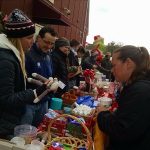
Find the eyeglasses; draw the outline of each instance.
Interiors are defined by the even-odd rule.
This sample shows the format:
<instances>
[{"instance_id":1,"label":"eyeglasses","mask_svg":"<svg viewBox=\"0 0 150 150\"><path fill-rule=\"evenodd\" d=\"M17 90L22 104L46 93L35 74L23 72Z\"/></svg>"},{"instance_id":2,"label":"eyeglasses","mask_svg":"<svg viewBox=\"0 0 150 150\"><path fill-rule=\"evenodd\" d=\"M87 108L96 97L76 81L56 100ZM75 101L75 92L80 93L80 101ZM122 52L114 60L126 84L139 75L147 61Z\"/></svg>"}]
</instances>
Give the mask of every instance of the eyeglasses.
<instances>
[{"instance_id":1,"label":"eyeglasses","mask_svg":"<svg viewBox=\"0 0 150 150\"><path fill-rule=\"evenodd\" d=\"M42 39L45 44L50 45L54 45L54 42L43 40L45 39Z\"/></svg>"}]
</instances>

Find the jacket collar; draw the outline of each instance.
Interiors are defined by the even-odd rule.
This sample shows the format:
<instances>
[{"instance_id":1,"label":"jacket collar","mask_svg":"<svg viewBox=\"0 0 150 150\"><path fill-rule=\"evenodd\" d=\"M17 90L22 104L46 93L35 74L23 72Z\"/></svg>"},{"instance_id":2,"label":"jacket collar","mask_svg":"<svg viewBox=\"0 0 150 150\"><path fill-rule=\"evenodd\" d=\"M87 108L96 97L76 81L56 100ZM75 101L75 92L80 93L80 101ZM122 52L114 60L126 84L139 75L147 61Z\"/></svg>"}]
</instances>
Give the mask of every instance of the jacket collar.
<instances>
[{"instance_id":1,"label":"jacket collar","mask_svg":"<svg viewBox=\"0 0 150 150\"><path fill-rule=\"evenodd\" d=\"M54 53L56 51L59 55L65 58L68 56L62 52L62 51L58 49L54 49Z\"/></svg>"},{"instance_id":2,"label":"jacket collar","mask_svg":"<svg viewBox=\"0 0 150 150\"><path fill-rule=\"evenodd\" d=\"M0 47L6 49L10 50L11 51L15 54L21 64L21 62L20 53L17 49L11 42L12 41L9 41L5 34L0 34L0 39L1 43L0 41Z\"/></svg>"}]
</instances>

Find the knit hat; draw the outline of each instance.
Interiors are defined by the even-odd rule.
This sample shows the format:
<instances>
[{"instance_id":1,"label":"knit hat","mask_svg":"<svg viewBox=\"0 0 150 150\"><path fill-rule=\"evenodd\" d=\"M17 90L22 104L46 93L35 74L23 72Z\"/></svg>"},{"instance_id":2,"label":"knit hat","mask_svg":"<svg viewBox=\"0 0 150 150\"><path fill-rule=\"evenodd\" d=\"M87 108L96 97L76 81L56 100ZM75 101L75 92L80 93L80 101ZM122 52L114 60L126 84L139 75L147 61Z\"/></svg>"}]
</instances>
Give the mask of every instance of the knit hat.
<instances>
[{"instance_id":1,"label":"knit hat","mask_svg":"<svg viewBox=\"0 0 150 150\"><path fill-rule=\"evenodd\" d=\"M33 23L21 10L17 9L13 10L9 15L7 21L6 19L5 28L5 32L7 36L7 37L14 38L19 38L34 34L35 32L35 27Z\"/></svg>"},{"instance_id":2,"label":"knit hat","mask_svg":"<svg viewBox=\"0 0 150 150\"><path fill-rule=\"evenodd\" d=\"M70 46L69 40L65 38L60 38L56 40L55 43L55 47L56 49L63 46Z\"/></svg>"}]
</instances>

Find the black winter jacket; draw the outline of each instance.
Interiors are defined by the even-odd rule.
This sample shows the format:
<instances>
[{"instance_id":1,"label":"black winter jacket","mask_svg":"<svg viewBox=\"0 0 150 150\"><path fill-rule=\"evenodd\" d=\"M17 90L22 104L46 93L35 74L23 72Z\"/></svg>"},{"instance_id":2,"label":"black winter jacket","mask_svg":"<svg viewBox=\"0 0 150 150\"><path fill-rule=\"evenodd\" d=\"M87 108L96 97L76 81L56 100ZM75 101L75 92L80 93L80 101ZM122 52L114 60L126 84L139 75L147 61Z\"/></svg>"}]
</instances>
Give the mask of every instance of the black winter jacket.
<instances>
[{"instance_id":1,"label":"black winter jacket","mask_svg":"<svg viewBox=\"0 0 150 150\"><path fill-rule=\"evenodd\" d=\"M20 124L21 118L24 113L25 109L25 104L31 103L34 99L35 97L33 91L29 89L30 90L25 90L25 83L23 75L20 64L17 57L16 56L13 52L13 51L8 49L0 48L0 138L7 138L8 136L13 134L15 126Z\"/></svg>"},{"instance_id":2,"label":"black winter jacket","mask_svg":"<svg viewBox=\"0 0 150 150\"><path fill-rule=\"evenodd\" d=\"M107 134L109 135L110 139L110 141L109 150L150 150L150 81L142 80L141 80L124 87L124 88L118 100L119 106L116 112L112 114L108 111L99 113L98 118L98 122L99 128Z\"/></svg>"},{"instance_id":3,"label":"black winter jacket","mask_svg":"<svg viewBox=\"0 0 150 150\"><path fill-rule=\"evenodd\" d=\"M64 89L63 90L59 88L57 91L56 95L57 97L61 97L62 94L68 90L68 75L67 62L68 64L67 59L67 55L60 51L61 50L56 49L52 51L52 57L53 67L54 73L54 77L56 77L66 85Z\"/></svg>"}]
</instances>

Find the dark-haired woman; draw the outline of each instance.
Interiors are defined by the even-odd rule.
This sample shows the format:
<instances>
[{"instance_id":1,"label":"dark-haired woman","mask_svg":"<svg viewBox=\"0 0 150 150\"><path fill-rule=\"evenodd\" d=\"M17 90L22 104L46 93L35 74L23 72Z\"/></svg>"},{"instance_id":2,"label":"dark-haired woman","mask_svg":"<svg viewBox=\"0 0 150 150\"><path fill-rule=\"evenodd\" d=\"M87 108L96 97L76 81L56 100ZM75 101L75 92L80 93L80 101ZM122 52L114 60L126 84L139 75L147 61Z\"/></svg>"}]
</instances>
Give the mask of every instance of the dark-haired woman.
<instances>
[{"instance_id":1,"label":"dark-haired woman","mask_svg":"<svg viewBox=\"0 0 150 150\"><path fill-rule=\"evenodd\" d=\"M109 141L109 145L108 149L111 150L150 150L150 141L149 143L150 137L150 81L149 77L150 73L150 63L149 54L146 48L142 47L137 47L129 45L120 48L114 51L112 57L112 71L115 77L118 82L124 83L124 86L119 97L118 102L119 107L114 113L110 113L107 108L101 106L96 109L99 113L97 117L98 124L100 129L109 136L110 140Z\"/></svg>"}]
</instances>

